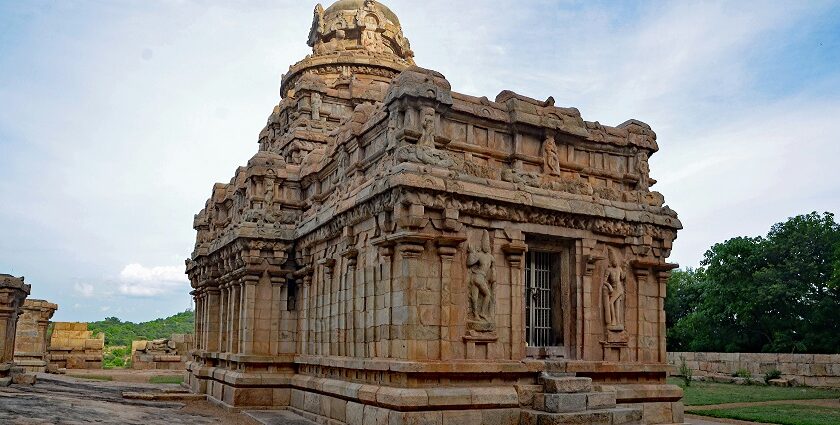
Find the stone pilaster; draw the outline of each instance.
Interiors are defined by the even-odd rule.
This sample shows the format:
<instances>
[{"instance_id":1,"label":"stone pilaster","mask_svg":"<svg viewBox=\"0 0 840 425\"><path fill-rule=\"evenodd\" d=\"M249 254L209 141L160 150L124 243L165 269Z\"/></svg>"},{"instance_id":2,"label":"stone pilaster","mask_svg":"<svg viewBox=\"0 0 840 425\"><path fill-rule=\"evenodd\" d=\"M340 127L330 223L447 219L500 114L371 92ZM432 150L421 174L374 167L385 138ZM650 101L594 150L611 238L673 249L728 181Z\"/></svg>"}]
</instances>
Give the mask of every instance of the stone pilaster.
<instances>
[{"instance_id":1,"label":"stone pilaster","mask_svg":"<svg viewBox=\"0 0 840 425\"><path fill-rule=\"evenodd\" d=\"M440 237L436 239L437 250L441 266L439 303L440 313L439 312L440 322L439 359L446 361L454 359L452 345L458 336L453 332L455 328L452 324L453 318L452 311L455 307L452 298L452 266L455 255L458 253L458 248L467 238L459 236L456 237Z\"/></svg>"}]
</instances>

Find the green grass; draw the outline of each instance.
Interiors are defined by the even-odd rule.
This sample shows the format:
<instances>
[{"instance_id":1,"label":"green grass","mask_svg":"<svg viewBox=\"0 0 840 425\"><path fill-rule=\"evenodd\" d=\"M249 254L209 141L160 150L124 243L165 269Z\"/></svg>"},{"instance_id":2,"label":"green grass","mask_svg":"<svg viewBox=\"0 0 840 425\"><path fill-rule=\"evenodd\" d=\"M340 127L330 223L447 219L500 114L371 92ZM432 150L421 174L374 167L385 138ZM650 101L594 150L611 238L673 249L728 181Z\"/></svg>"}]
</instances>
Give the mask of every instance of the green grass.
<instances>
[{"instance_id":1,"label":"green grass","mask_svg":"<svg viewBox=\"0 0 840 425\"><path fill-rule=\"evenodd\" d=\"M83 379L102 381L112 381L113 379L112 377L108 376L95 375L73 374L67 374L68 377Z\"/></svg>"},{"instance_id":2,"label":"green grass","mask_svg":"<svg viewBox=\"0 0 840 425\"><path fill-rule=\"evenodd\" d=\"M681 386L685 393L683 401L686 406L696 406L733 403L770 401L779 400L828 399L840 397L840 391L802 387L772 387L768 386L727 384L706 382L692 382L690 387L686 387L680 378L670 378L668 383Z\"/></svg>"},{"instance_id":3,"label":"green grass","mask_svg":"<svg viewBox=\"0 0 840 425\"><path fill-rule=\"evenodd\" d=\"M819 406L779 404L726 409L722 409L699 411L691 411L692 414L721 418L787 425L833 425L840 424L840 409Z\"/></svg>"},{"instance_id":4,"label":"green grass","mask_svg":"<svg viewBox=\"0 0 840 425\"><path fill-rule=\"evenodd\" d=\"M179 384L183 383L184 377L179 375L180 376L154 376L149 379L149 383L156 384Z\"/></svg>"}]
</instances>

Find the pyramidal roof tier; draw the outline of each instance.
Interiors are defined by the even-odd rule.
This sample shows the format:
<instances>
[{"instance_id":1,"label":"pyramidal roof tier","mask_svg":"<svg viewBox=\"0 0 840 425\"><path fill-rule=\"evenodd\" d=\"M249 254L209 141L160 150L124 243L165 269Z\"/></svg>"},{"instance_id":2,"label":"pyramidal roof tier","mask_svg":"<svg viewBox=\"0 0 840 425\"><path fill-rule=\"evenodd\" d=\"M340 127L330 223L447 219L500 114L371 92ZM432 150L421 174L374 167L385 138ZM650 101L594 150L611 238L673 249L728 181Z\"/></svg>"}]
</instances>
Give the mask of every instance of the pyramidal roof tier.
<instances>
[{"instance_id":1,"label":"pyramidal roof tier","mask_svg":"<svg viewBox=\"0 0 840 425\"><path fill-rule=\"evenodd\" d=\"M289 72L282 77L281 94L284 98L293 94L293 88L298 79L305 73L314 73L331 83L340 79L351 80L354 75L364 75L375 80L389 81L400 72L414 64L413 55L409 41L404 37L399 19L390 9L374 0L340 0L325 10L321 4L316 5L308 41L308 45L313 49L311 54L290 68Z\"/></svg>"}]
</instances>

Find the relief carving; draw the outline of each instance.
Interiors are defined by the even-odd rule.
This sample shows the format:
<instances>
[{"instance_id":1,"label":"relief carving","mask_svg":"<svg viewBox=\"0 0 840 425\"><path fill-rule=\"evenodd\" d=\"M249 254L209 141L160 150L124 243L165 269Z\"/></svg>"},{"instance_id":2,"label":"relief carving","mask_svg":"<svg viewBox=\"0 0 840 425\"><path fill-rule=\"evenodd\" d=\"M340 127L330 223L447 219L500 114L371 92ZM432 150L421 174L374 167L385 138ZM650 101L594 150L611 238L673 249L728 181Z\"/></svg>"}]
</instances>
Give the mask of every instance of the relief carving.
<instances>
[{"instance_id":1,"label":"relief carving","mask_svg":"<svg viewBox=\"0 0 840 425\"><path fill-rule=\"evenodd\" d=\"M650 179L649 175L650 171L648 160L648 154L645 152L639 152L636 156L636 170L639 175L639 180L637 188L638 190L645 191L649 190L650 186Z\"/></svg>"},{"instance_id":2,"label":"relief carving","mask_svg":"<svg viewBox=\"0 0 840 425\"><path fill-rule=\"evenodd\" d=\"M544 158L543 173L551 175L560 175L559 155L558 157L557 147L554 136L550 135L546 137L546 138L543 144L543 148Z\"/></svg>"},{"instance_id":3,"label":"relief carving","mask_svg":"<svg viewBox=\"0 0 840 425\"><path fill-rule=\"evenodd\" d=\"M622 260L616 250L611 248L607 248L609 262L603 277L603 288L604 314L605 323L608 331L613 332L619 332L625 330L625 305L627 272Z\"/></svg>"},{"instance_id":4,"label":"relief carving","mask_svg":"<svg viewBox=\"0 0 840 425\"><path fill-rule=\"evenodd\" d=\"M323 102L320 93L313 93L311 96L311 108L312 120L319 121L321 118L320 114Z\"/></svg>"},{"instance_id":5,"label":"relief carving","mask_svg":"<svg viewBox=\"0 0 840 425\"><path fill-rule=\"evenodd\" d=\"M495 281L495 263L488 230L483 230L480 246L470 244L468 248L467 265L469 269L469 329L481 332L489 332L494 330L495 326L492 316L492 307L495 295L494 287Z\"/></svg>"}]
</instances>

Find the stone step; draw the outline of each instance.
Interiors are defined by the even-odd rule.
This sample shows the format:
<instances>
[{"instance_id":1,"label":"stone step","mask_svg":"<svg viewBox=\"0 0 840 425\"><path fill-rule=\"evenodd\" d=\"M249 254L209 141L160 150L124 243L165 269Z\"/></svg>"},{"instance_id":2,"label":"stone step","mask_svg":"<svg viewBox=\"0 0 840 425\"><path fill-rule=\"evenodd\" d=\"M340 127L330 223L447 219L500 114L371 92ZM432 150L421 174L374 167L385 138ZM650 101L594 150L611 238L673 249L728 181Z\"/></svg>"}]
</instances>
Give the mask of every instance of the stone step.
<instances>
[{"instance_id":1,"label":"stone step","mask_svg":"<svg viewBox=\"0 0 840 425\"><path fill-rule=\"evenodd\" d=\"M540 378L541 381L544 386L544 393L584 393L592 391L592 378L576 377L558 377L547 373L543 373Z\"/></svg>"},{"instance_id":2,"label":"stone step","mask_svg":"<svg viewBox=\"0 0 840 425\"><path fill-rule=\"evenodd\" d=\"M612 408L614 409L590 410L581 412L561 413L554 413L539 411L528 409L523 409L521 415L521 425L640 425L642 418L642 413L640 409L630 408Z\"/></svg>"},{"instance_id":3,"label":"stone step","mask_svg":"<svg viewBox=\"0 0 840 425\"><path fill-rule=\"evenodd\" d=\"M610 409L616 407L616 392L592 392L588 393L538 393L534 395L533 409L554 413L577 412L587 410L593 410Z\"/></svg>"}]
</instances>

